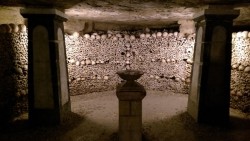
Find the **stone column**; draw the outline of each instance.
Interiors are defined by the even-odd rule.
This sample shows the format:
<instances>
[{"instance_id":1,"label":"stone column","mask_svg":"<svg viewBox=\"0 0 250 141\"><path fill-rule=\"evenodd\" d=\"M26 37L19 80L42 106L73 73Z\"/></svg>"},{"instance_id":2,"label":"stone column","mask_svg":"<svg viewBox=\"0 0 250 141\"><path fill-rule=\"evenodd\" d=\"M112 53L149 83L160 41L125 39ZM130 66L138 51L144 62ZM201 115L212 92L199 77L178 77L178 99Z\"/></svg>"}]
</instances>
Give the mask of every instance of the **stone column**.
<instances>
[{"instance_id":1,"label":"stone column","mask_svg":"<svg viewBox=\"0 0 250 141\"><path fill-rule=\"evenodd\" d=\"M190 93L188 101L188 113L196 119L200 123L205 123L219 125L224 125L228 123L229 119L230 94L231 52L231 43L232 29L233 19L239 15L239 11L226 6L219 5L221 6L209 6L209 9L205 9L202 13L198 14L195 19L197 23L196 26L197 27L195 48L194 55L194 62L192 70L192 74L191 85Z\"/></svg>"},{"instance_id":2,"label":"stone column","mask_svg":"<svg viewBox=\"0 0 250 141\"><path fill-rule=\"evenodd\" d=\"M138 71L127 71L129 70L118 72L118 75L123 79L128 81L122 83L117 86L117 90L116 93L119 100L119 141L141 141L142 139L142 99L146 96L146 92L143 86L137 82L133 81L137 79L144 73L142 73Z\"/></svg>"},{"instance_id":3,"label":"stone column","mask_svg":"<svg viewBox=\"0 0 250 141\"><path fill-rule=\"evenodd\" d=\"M59 124L71 110L70 105L70 100L68 86L68 76L67 71L66 56L64 34L64 30L63 23L66 19L65 14L55 9L41 9L37 8L35 9L25 9L21 10L21 14L28 19L28 76L29 110L29 120L34 124L49 124L47 125Z\"/></svg>"}]
</instances>

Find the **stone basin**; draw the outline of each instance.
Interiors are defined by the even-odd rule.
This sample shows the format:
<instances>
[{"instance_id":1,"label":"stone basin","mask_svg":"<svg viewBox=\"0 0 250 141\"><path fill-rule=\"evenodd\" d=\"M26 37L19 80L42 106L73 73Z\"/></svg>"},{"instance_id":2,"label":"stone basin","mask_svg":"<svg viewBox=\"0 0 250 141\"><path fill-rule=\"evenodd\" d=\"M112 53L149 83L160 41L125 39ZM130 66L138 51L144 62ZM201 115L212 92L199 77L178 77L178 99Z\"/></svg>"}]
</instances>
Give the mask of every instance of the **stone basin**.
<instances>
[{"instance_id":1,"label":"stone basin","mask_svg":"<svg viewBox=\"0 0 250 141\"><path fill-rule=\"evenodd\" d=\"M132 81L139 79L144 73L142 71L136 70L121 70L123 71L119 71L116 73L120 76L119 77L123 79L123 80Z\"/></svg>"}]
</instances>

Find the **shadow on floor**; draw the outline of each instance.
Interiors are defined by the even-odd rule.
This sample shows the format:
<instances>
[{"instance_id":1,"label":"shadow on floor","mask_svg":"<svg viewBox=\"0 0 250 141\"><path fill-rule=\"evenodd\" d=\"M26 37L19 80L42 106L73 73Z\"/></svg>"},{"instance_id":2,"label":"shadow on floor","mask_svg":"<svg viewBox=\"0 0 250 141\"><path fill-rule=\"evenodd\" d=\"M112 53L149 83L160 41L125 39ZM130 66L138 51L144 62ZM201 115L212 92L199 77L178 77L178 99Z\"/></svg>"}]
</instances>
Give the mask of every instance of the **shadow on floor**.
<instances>
[{"instance_id":1,"label":"shadow on floor","mask_svg":"<svg viewBox=\"0 0 250 141\"><path fill-rule=\"evenodd\" d=\"M250 119L236 117L236 116L231 117L230 127L224 128L205 125L198 125L186 112L182 112L175 116L163 119L158 119L154 121L150 121L143 123L143 141L250 141ZM69 116L69 120L59 126L47 127L39 127L29 126L26 120L18 120L8 127L2 128L0 130L0 141L66 141L118 141L117 131L116 133L107 127L98 124L86 118L82 114L81 116L75 113L71 113Z\"/></svg>"},{"instance_id":2,"label":"shadow on floor","mask_svg":"<svg viewBox=\"0 0 250 141\"><path fill-rule=\"evenodd\" d=\"M206 125L199 125L189 116L187 112L183 112L173 117L156 121L150 122L144 124L143 132L145 136L145 141L249 141L250 139L250 119L244 119L236 117L231 117L230 121L230 125L226 128L210 126Z\"/></svg>"},{"instance_id":3,"label":"shadow on floor","mask_svg":"<svg viewBox=\"0 0 250 141\"><path fill-rule=\"evenodd\" d=\"M25 120L17 120L7 127L2 127L0 130L0 141L54 141L82 141L109 140L109 136L112 135L105 135L105 129L99 125L87 119L83 116L81 116L75 113L71 113L68 118L69 120L61 124L62 125L48 127L48 126L44 127L40 126L38 127L30 126L27 119ZM102 136L107 136L107 138L102 138Z\"/></svg>"}]
</instances>

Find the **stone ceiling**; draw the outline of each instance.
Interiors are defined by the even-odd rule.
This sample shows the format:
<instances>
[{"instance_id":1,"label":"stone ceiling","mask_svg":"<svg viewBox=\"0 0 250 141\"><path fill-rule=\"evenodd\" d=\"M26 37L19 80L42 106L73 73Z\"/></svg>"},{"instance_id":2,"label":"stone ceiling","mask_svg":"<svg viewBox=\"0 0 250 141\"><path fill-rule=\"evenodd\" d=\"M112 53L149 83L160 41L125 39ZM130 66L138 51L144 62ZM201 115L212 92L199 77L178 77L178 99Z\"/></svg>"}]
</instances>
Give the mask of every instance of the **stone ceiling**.
<instances>
[{"instance_id":1,"label":"stone ceiling","mask_svg":"<svg viewBox=\"0 0 250 141\"><path fill-rule=\"evenodd\" d=\"M80 3L65 11L68 16L80 19L91 20L102 22L120 23L135 24L149 24L166 23L174 21L178 21L180 19L192 19L194 13L198 12L203 8L198 6L200 5L192 4L188 3L187 5L179 5L175 3L161 2L131 2L128 0L121 0L118 2L111 2L107 0L106 1L98 0L87 0L84 2Z\"/></svg>"},{"instance_id":2,"label":"stone ceiling","mask_svg":"<svg viewBox=\"0 0 250 141\"><path fill-rule=\"evenodd\" d=\"M75 28L74 30L80 30L85 27L79 27L84 25L86 21L92 21L96 23L108 23L124 25L148 26L163 25L171 25L176 24L178 20L183 19L192 19L195 14L202 10L206 7L208 2L212 2L214 3L224 1L222 0L5 0L0 2L0 5L21 6L21 7L28 6L35 6L58 7L62 9L65 9L65 13L69 16L69 21L66 25L66 29L70 27ZM241 9L241 15L235 21L235 25L250 25L250 0L223 0L232 3L236 9Z\"/></svg>"}]
</instances>

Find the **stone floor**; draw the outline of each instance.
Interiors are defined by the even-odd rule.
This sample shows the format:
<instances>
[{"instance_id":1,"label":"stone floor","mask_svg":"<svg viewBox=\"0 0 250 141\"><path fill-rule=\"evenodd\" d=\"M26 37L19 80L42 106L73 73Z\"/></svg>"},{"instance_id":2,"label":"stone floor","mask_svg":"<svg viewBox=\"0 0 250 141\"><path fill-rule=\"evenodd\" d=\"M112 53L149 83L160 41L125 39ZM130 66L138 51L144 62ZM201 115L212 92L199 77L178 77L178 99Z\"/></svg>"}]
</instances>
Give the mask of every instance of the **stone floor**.
<instances>
[{"instance_id":1,"label":"stone floor","mask_svg":"<svg viewBox=\"0 0 250 141\"><path fill-rule=\"evenodd\" d=\"M231 108L231 121L228 128L222 128L203 125L197 125L190 116L186 112L188 95L176 94L165 91L147 91L147 95L143 100L143 140L148 141L250 141L250 115L244 114ZM108 92L92 93L93 94L75 96L71 97L72 107L72 112L69 116L69 120L59 126L53 127L32 127L27 124L27 114L17 119L13 124L13 125L7 128L1 129L0 136L0 141L80 141L117 141L118 117L118 99L116 98L115 91L106 91Z\"/></svg>"}]
</instances>

